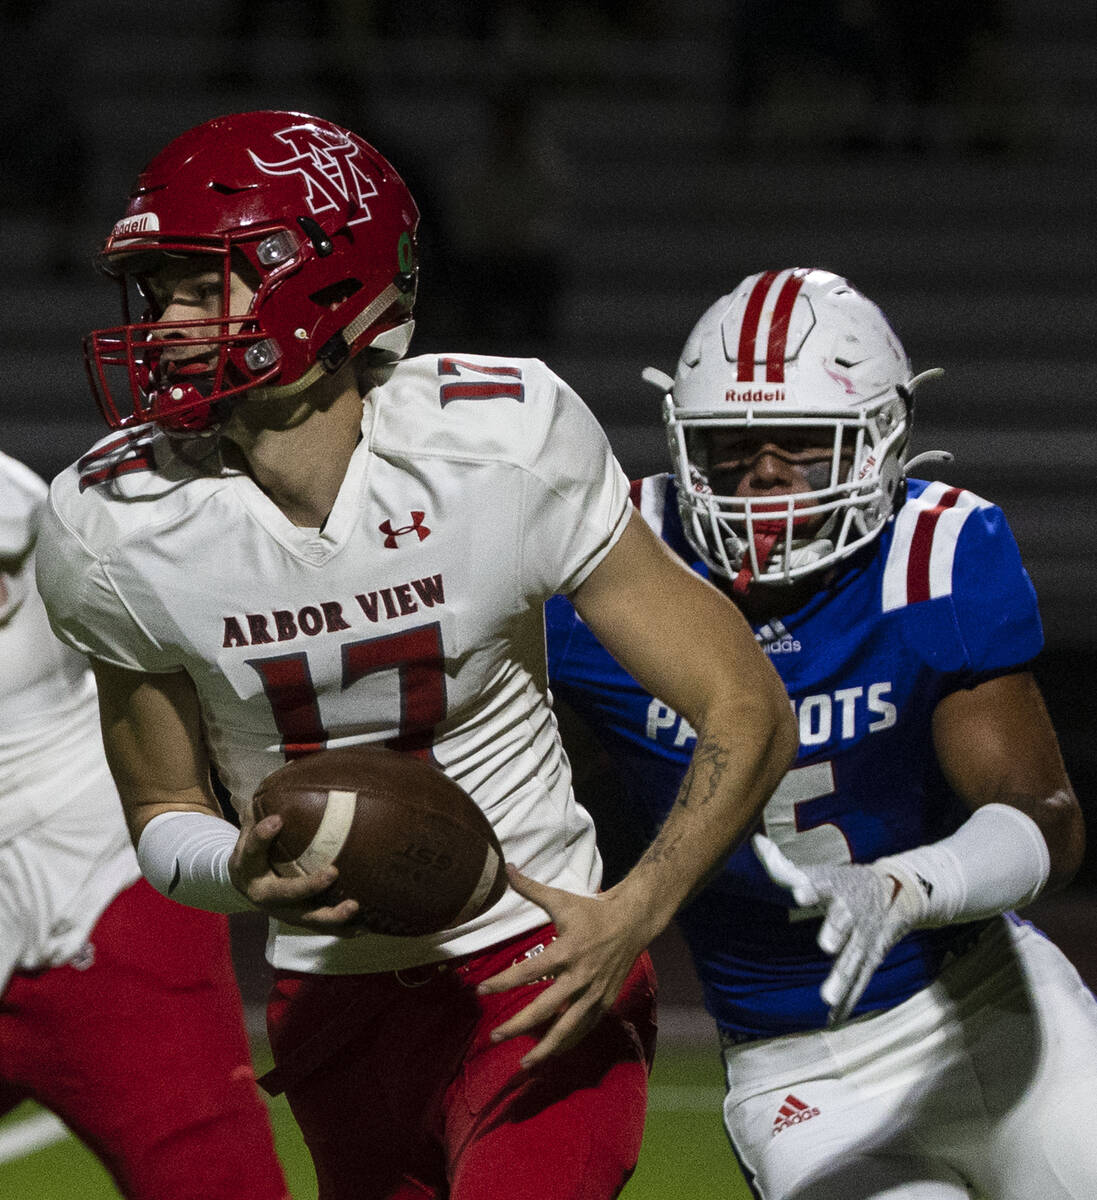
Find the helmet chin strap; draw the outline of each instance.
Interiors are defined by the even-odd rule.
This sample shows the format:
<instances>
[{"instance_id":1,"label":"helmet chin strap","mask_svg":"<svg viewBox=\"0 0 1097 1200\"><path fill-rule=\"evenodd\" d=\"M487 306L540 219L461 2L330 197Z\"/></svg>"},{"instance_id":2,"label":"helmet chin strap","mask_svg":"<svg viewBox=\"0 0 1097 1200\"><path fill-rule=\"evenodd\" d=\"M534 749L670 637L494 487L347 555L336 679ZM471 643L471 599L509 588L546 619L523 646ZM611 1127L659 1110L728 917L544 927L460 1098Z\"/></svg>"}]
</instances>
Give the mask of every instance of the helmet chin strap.
<instances>
[{"instance_id":1,"label":"helmet chin strap","mask_svg":"<svg viewBox=\"0 0 1097 1200\"><path fill-rule=\"evenodd\" d=\"M344 352L348 357L350 349L366 330L405 293L394 284L390 284L377 295L369 305L336 336L336 341L341 335ZM318 360L311 365L298 380L289 384L256 387L249 390L251 397L264 400L291 398L306 390L326 373L330 373L330 368ZM402 351L396 357L402 357ZM403 349L406 350L406 340Z\"/></svg>"}]
</instances>

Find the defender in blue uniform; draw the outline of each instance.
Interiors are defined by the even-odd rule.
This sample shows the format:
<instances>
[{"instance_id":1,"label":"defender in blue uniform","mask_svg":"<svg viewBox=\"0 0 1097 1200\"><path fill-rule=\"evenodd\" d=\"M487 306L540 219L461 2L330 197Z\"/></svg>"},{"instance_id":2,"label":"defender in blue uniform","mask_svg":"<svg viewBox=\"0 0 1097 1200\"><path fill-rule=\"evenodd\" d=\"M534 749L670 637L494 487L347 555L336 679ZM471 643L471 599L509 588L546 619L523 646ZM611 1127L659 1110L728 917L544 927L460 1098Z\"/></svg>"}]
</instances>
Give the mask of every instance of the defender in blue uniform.
<instances>
[{"instance_id":1,"label":"defender in blue uniform","mask_svg":"<svg viewBox=\"0 0 1097 1200\"><path fill-rule=\"evenodd\" d=\"M633 501L670 548L737 601L785 684L801 735L799 757L765 808L762 835L738 850L678 918L721 1036L728 1078L725 1121L734 1149L760 1197L1075 1198L1097 1194L1097 1160L1086 1134L1097 1114L1097 1005L1061 952L1011 911L1072 876L1084 847L1081 817L1029 665L1043 645L1036 597L1001 509L958 487L906 477L914 386L905 353L879 309L840 278L821 271L789 270L753 275L706 312L686 343L675 379L647 372L667 392L664 411L675 470L634 484ZM625 809L599 823L611 865L629 834L651 838L673 804L695 740L687 723L620 669L562 597L547 605L551 687L562 708L591 729L615 772ZM580 794L599 817L602 789L588 786Z\"/></svg>"}]
</instances>

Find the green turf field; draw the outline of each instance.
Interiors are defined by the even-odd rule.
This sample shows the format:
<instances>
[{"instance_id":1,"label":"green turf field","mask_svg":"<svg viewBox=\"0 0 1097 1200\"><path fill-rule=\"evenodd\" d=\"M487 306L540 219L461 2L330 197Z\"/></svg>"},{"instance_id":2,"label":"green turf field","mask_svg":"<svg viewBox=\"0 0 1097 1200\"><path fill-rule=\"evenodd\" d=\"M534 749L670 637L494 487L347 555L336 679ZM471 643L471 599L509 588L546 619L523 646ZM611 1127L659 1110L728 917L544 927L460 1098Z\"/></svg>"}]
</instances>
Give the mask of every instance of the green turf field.
<instances>
[{"instance_id":1,"label":"green turf field","mask_svg":"<svg viewBox=\"0 0 1097 1200\"><path fill-rule=\"evenodd\" d=\"M652 1080L650 1109L639 1167L623 1195L630 1200L662 1200L685 1196L693 1200L749 1200L750 1195L737 1170L720 1122L719 1109L722 1086L719 1060L713 1049L696 1050L671 1045L660 1047ZM19 1158L0 1163L0 1196L8 1200L116 1200L120 1196L95 1158L71 1136ZM316 1188L311 1163L283 1098L270 1104L279 1151L294 1200L315 1200ZM0 1145L14 1124L34 1120L41 1112L27 1104L0 1124Z\"/></svg>"}]
</instances>

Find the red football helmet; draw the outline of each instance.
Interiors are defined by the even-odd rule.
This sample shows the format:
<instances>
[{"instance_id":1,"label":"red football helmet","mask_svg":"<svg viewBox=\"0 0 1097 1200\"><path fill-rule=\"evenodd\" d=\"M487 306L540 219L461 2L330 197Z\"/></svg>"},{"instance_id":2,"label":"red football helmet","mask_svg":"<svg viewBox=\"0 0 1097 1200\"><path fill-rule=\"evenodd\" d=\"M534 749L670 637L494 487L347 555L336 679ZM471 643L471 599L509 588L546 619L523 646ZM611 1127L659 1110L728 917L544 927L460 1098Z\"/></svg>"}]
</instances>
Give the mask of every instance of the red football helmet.
<instances>
[{"instance_id":1,"label":"red football helmet","mask_svg":"<svg viewBox=\"0 0 1097 1200\"><path fill-rule=\"evenodd\" d=\"M170 142L140 173L123 218L114 227L99 257L100 267L121 284L124 325L91 333L84 341L85 359L96 403L113 429L153 421L169 428L199 431L216 422L215 406L225 398L257 388L272 396L293 395L368 347L390 360L404 355L410 340L417 273L417 205L393 167L363 139L325 120L295 112L263 111L214 118ZM166 256L212 255L223 277L221 316L180 323L177 334L158 320L157 305L144 281ZM215 347L216 361L198 384L174 377L161 353L165 336L175 346ZM228 312L231 271L243 272L255 294L246 314ZM131 320L131 283L144 300L140 319ZM126 413L115 398L128 389L131 400Z\"/></svg>"}]
</instances>

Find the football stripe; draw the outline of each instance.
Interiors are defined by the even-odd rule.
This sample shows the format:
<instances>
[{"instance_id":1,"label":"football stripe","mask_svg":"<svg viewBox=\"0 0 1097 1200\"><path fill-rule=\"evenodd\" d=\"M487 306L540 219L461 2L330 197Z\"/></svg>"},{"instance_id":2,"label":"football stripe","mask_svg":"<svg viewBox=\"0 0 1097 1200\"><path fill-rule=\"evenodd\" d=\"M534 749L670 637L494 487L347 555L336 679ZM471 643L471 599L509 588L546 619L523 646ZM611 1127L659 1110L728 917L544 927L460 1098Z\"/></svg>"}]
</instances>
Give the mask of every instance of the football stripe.
<instances>
[{"instance_id":1,"label":"football stripe","mask_svg":"<svg viewBox=\"0 0 1097 1200\"><path fill-rule=\"evenodd\" d=\"M747 303L741 328L737 356L737 379L741 381L752 381L754 377L755 343L765 298L772 284L779 274L775 271L768 271L763 273L755 284Z\"/></svg>"},{"instance_id":2,"label":"football stripe","mask_svg":"<svg viewBox=\"0 0 1097 1200\"><path fill-rule=\"evenodd\" d=\"M928 570L930 599L951 594L954 561L962 527L971 513L981 508L991 507L990 503L967 491L961 491L954 505L940 515L936 534L931 550Z\"/></svg>"},{"instance_id":3,"label":"football stripe","mask_svg":"<svg viewBox=\"0 0 1097 1200\"><path fill-rule=\"evenodd\" d=\"M355 816L357 795L356 791L332 789L328 792L323 816L315 834L307 847L292 863L300 875L310 874L329 865L343 848Z\"/></svg>"},{"instance_id":4,"label":"football stripe","mask_svg":"<svg viewBox=\"0 0 1097 1200\"><path fill-rule=\"evenodd\" d=\"M918 517L923 510L936 504L949 486L938 481L930 484L918 499L905 504L896 516L892 543L885 566L883 582L882 610L886 612L905 606L908 602L907 588L908 568L913 537Z\"/></svg>"},{"instance_id":5,"label":"football stripe","mask_svg":"<svg viewBox=\"0 0 1097 1200\"><path fill-rule=\"evenodd\" d=\"M134 446L144 439L149 447L152 447L148 429L126 433L100 446L81 457L76 464L77 471L82 473L91 465L105 459L116 452L127 447Z\"/></svg>"},{"instance_id":6,"label":"football stripe","mask_svg":"<svg viewBox=\"0 0 1097 1200\"><path fill-rule=\"evenodd\" d=\"M909 603L918 603L930 597L930 561L935 531L942 514L955 504L960 495L959 489L949 488L940 498L936 505L921 512L918 517L913 534L907 568L907 594Z\"/></svg>"},{"instance_id":7,"label":"football stripe","mask_svg":"<svg viewBox=\"0 0 1097 1200\"><path fill-rule=\"evenodd\" d=\"M499 866L499 856L490 844L486 849L485 858L480 877L468 900L455 918L453 924L460 925L475 915L490 891L496 877Z\"/></svg>"},{"instance_id":8,"label":"football stripe","mask_svg":"<svg viewBox=\"0 0 1097 1200\"><path fill-rule=\"evenodd\" d=\"M778 295L770 325L767 345L766 382L784 382L785 376L784 368L789 324L795 300L804 282L804 275L793 274L786 279Z\"/></svg>"},{"instance_id":9,"label":"football stripe","mask_svg":"<svg viewBox=\"0 0 1097 1200\"><path fill-rule=\"evenodd\" d=\"M957 545L964 524L973 511L990 506L988 502L972 493L935 480L916 500L904 505L896 519L893 541L885 567L882 590L882 610L886 612L914 603L950 595L952 588L952 575Z\"/></svg>"}]
</instances>

